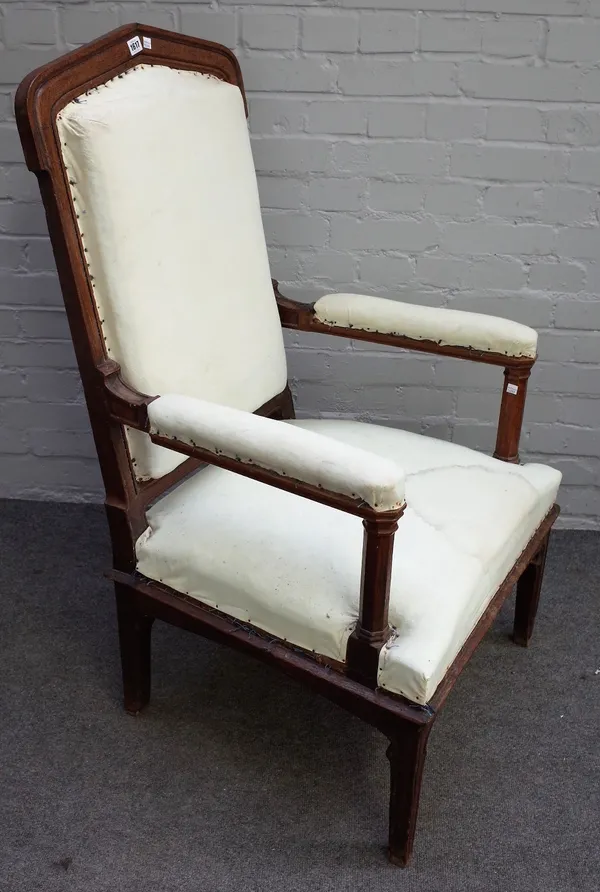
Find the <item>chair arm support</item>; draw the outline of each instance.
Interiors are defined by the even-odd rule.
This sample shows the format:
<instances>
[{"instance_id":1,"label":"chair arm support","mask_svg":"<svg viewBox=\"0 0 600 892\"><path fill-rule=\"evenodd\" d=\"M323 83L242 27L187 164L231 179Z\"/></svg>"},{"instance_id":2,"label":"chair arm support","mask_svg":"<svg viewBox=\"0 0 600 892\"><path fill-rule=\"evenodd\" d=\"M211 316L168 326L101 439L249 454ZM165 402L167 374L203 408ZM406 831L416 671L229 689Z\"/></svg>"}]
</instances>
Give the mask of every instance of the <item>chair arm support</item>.
<instances>
[{"instance_id":1,"label":"chair arm support","mask_svg":"<svg viewBox=\"0 0 600 892\"><path fill-rule=\"evenodd\" d=\"M527 383L532 365L536 358L537 332L527 326L502 318L476 313L443 308L439 309L380 298L351 294L331 294L321 298L314 305L315 316L326 325L384 333L394 336L433 341L443 347L477 352L480 359L482 354L497 356L505 366L505 385L503 391L495 454L499 459L515 463L519 460L518 447L524 409Z\"/></svg>"},{"instance_id":2,"label":"chair arm support","mask_svg":"<svg viewBox=\"0 0 600 892\"><path fill-rule=\"evenodd\" d=\"M404 503L404 474L395 463L367 451L346 445L319 434L268 418L195 398L178 395L163 395L148 404L149 433L154 441L181 452L182 444L190 453L215 464L222 464L225 458L230 469L249 476L258 477L267 483L304 494L303 487L311 492L311 499L320 493L318 500L364 516L400 510Z\"/></svg>"},{"instance_id":3,"label":"chair arm support","mask_svg":"<svg viewBox=\"0 0 600 892\"><path fill-rule=\"evenodd\" d=\"M303 331L312 331L427 353L431 353L495 365L531 368L536 358L537 332L526 325L496 316L442 308L429 307L363 294L327 294L312 305L283 296L279 291L277 281L272 280L282 326Z\"/></svg>"},{"instance_id":4,"label":"chair arm support","mask_svg":"<svg viewBox=\"0 0 600 892\"><path fill-rule=\"evenodd\" d=\"M518 464L518 451L528 379L536 357L537 333L529 327L498 317L443 308L437 309L386 299L354 294L333 294L324 296L312 305L284 297L278 290L278 282L272 281L283 327L363 340L395 347L501 366L506 370L494 457Z\"/></svg>"},{"instance_id":5,"label":"chair arm support","mask_svg":"<svg viewBox=\"0 0 600 892\"><path fill-rule=\"evenodd\" d=\"M394 534L404 509L404 474L396 464L376 455L290 424L186 396L166 395L153 400L147 407L150 436L154 442L271 485L363 517L364 542L358 623L347 645L347 674L372 688L377 688L379 652L392 633L388 619L389 598Z\"/></svg>"},{"instance_id":6,"label":"chair arm support","mask_svg":"<svg viewBox=\"0 0 600 892\"><path fill-rule=\"evenodd\" d=\"M531 370L530 368L518 368L507 366L504 371L504 382L498 423L496 444L494 454L495 458L511 463L519 464L519 444L524 413L528 382Z\"/></svg>"},{"instance_id":7,"label":"chair arm support","mask_svg":"<svg viewBox=\"0 0 600 892\"><path fill-rule=\"evenodd\" d=\"M389 299L357 294L329 294L317 300L314 306L314 312L317 319L329 326L364 330L419 340L431 341L440 345L497 354L507 357L535 360L537 345L537 332L527 326L502 318L479 313L417 305Z\"/></svg>"},{"instance_id":8,"label":"chair arm support","mask_svg":"<svg viewBox=\"0 0 600 892\"><path fill-rule=\"evenodd\" d=\"M357 294L327 294L312 305L282 297L274 280L273 285L283 327L320 332L338 336L365 340L397 347L504 366L511 365L530 368L536 358L537 332L527 326L495 316L446 308L432 308L389 299Z\"/></svg>"},{"instance_id":9,"label":"chair arm support","mask_svg":"<svg viewBox=\"0 0 600 892\"><path fill-rule=\"evenodd\" d=\"M178 395L154 397L136 392L122 380L118 363L107 359L97 366L98 377L110 414L115 421L146 432L156 444L363 518L364 546L358 622L347 646L347 673L372 688L377 688L379 651L392 633L388 619L389 596L394 533L404 510L404 474L397 465L379 456L280 421L193 398Z\"/></svg>"}]
</instances>

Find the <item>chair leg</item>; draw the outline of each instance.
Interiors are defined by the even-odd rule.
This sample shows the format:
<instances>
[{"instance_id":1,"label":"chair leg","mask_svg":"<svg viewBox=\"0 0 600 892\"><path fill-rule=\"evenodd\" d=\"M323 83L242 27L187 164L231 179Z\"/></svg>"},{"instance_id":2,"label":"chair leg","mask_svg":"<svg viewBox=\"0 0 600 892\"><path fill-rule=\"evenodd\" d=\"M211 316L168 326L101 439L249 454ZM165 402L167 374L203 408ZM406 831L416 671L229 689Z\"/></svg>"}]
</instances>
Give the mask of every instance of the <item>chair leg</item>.
<instances>
[{"instance_id":1,"label":"chair leg","mask_svg":"<svg viewBox=\"0 0 600 892\"><path fill-rule=\"evenodd\" d=\"M513 640L520 646L527 647L532 636L541 590L549 539L549 532L539 550L522 574L517 584Z\"/></svg>"},{"instance_id":2,"label":"chair leg","mask_svg":"<svg viewBox=\"0 0 600 892\"><path fill-rule=\"evenodd\" d=\"M149 702L151 687L151 630L154 619L141 613L133 603L130 590L126 586L116 583L115 588L124 696L124 707L127 712L134 715L138 714Z\"/></svg>"},{"instance_id":3,"label":"chair leg","mask_svg":"<svg viewBox=\"0 0 600 892\"><path fill-rule=\"evenodd\" d=\"M389 840L388 857L393 864L404 867L408 865L412 853L426 752L427 742L432 723L425 725L416 725L406 722L392 735L388 734L390 743L386 754L390 762L391 776L389 823Z\"/></svg>"}]
</instances>

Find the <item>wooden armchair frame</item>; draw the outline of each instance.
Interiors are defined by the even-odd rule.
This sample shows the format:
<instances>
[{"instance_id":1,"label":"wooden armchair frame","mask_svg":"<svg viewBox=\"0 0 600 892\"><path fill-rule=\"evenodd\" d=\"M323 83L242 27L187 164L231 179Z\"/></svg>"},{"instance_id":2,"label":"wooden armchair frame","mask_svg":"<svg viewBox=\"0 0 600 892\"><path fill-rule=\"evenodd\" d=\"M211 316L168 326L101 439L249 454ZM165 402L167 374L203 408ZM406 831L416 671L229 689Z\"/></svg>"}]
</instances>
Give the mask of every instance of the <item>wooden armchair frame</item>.
<instances>
[{"instance_id":1,"label":"wooden armchair frame","mask_svg":"<svg viewBox=\"0 0 600 892\"><path fill-rule=\"evenodd\" d=\"M389 854L392 862L405 866L411 855L428 734L455 681L516 583L517 593L514 640L526 647L532 634L550 530L558 514L558 506L552 508L505 579L428 704L424 707L376 687L379 651L389 637L388 606L394 534L403 509L378 513L362 501L327 491L259 467L153 434L153 442L188 455L187 460L166 476L143 484L135 479L123 425L149 432L148 405L156 397L135 392L121 377L119 364L107 357L61 151L56 124L57 113L76 96L141 62L209 73L238 86L244 96L242 77L235 55L218 44L131 23L31 73L19 87L16 98L17 121L27 164L38 178L106 491L105 503L113 551L113 568L108 574L115 584L126 711L136 714L150 698L150 639L153 620L159 619L242 650L281 669L379 729L391 742L387 752L391 767ZM135 542L146 527L145 510L152 501L205 463L213 464L362 517L365 531L358 625L349 640L345 665L302 651L136 572ZM506 380L501 403L495 457L516 463L527 383L533 360L349 328L332 327L318 320L311 306L283 297L273 282L282 327L329 334L503 366ZM294 418L292 395L288 387L257 412L275 419ZM126 42L134 37L149 38L152 47L132 57Z\"/></svg>"}]
</instances>

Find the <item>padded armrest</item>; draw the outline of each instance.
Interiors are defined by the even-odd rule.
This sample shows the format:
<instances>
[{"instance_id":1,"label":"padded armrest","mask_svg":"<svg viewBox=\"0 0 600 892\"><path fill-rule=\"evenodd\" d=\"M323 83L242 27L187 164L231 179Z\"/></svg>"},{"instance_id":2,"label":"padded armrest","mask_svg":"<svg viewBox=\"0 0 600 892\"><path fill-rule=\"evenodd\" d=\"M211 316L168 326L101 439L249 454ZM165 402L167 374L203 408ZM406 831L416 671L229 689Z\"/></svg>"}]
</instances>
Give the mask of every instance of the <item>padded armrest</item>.
<instances>
[{"instance_id":1,"label":"padded armrest","mask_svg":"<svg viewBox=\"0 0 600 892\"><path fill-rule=\"evenodd\" d=\"M178 395L165 395L153 400L148 407L150 433L232 458L244 464L251 464L283 476L319 487L329 492L363 500L369 506L379 512L397 509L404 504L404 473L395 463L369 452L282 422L195 398Z\"/></svg>"},{"instance_id":2,"label":"padded armrest","mask_svg":"<svg viewBox=\"0 0 600 892\"><path fill-rule=\"evenodd\" d=\"M416 305L394 300L356 294L331 294L318 299L314 305L315 316L323 323L333 327L352 328L421 340L430 340L443 345L475 349L481 351L498 353L511 357L525 357L535 359L537 346L537 332L527 326L501 318L478 313Z\"/></svg>"}]
</instances>

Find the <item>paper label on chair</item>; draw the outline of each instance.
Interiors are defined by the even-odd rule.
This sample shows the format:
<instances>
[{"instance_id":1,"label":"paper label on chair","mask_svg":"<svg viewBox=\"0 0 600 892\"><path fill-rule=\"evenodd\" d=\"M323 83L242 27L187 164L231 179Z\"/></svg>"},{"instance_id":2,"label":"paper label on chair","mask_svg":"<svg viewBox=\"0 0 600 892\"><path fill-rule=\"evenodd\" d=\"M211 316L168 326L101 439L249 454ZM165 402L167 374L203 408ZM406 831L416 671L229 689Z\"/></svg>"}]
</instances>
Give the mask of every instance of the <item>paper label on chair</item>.
<instances>
[{"instance_id":1,"label":"paper label on chair","mask_svg":"<svg viewBox=\"0 0 600 892\"><path fill-rule=\"evenodd\" d=\"M139 37L135 36L127 41L127 45L132 56L142 51L142 43Z\"/></svg>"},{"instance_id":2,"label":"paper label on chair","mask_svg":"<svg viewBox=\"0 0 600 892\"><path fill-rule=\"evenodd\" d=\"M142 38L143 44L143 48L146 49L151 49L152 45L152 42L150 37L145 36Z\"/></svg>"},{"instance_id":3,"label":"paper label on chair","mask_svg":"<svg viewBox=\"0 0 600 892\"><path fill-rule=\"evenodd\" d=\"M508 385L507 383L506 391L512 395L516 395L518 392L518 387L516 384L510 383Z\"/></svg>"}]
</instances>

